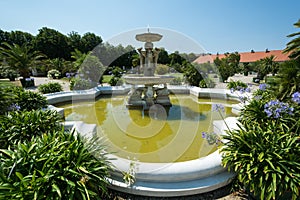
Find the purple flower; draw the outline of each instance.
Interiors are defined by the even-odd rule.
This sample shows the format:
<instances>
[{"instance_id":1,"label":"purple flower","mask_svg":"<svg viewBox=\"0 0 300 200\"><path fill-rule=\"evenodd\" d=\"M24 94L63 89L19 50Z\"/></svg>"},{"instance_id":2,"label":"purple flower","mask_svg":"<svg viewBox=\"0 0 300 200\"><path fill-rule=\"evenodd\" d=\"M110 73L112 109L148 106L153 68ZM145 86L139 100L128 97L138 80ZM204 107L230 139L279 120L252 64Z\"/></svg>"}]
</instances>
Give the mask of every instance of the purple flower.
<instances>
[{"instance_id":1,"label":"purple flower","mask_svg":"<svg viewBox=\"0 0 300 200\"><path fill-rule=\"evenodd\" d=\"M202 138L206 138L207 134L206 132L202 132Z\"/></svg>"},{"instance_id":2,"label":"purple flower","mask_svg":"<svg viewBox=\"0 0 300 200\"><path fill-rule=\"evenodd\" d=\"M233 93L235 91L234 88L230 88L230 92Z\"/></svg>"},{"instance_id":3,"label":"purple flower","mask_svg":"<svg viewBox=\"0 0 300 200\"><path fill-rule=\"evenodd\" d=\"M259 85L259 90L265 91L265 90L270 86L264 83Z\"/></svg>"},{"instance_id":4,"label":"purple flower","mask_svg":"<svg viewBox=\"0 0 300 200\"><path fill-rule=\"evenodd\" d=\"M221 104L213 104L212 107L213 112L214 111L221 112L225 112L225 109L223 105Z\"/></svg>"},{"instance_id":5,"label":"purple flower","mask_svg":"<svg viewBox=\"0 0 300 200\"><path fill-rule=\"evenodd\" d=\"M250 93L251 91L251 90L248 86L245 90L245 92Z\"/></svg>"},{"instance_id":6,"label":"purple flower","mask_svg":"<svg viewBox=\"0 0 300 200\"><path fill-rule=\"evenodd\" d=\"M22 108L20 106L16 104L12 104L8 109L11 111L18 111Z\"/></svg>"},{"instance_id":7,"label":"purple flower","mask_svg":"<svg viewBox=\"0 0 300 200\"><path fill-rule=\"evenodd\" d=\"M279 100L272 100L270 101L264 105L264 111L267 115L267 117L271 117L276 119L281 117L285 114L292 115L293 113L294 108L290 107L289 106L287 103L280 102Z\"/></svg>"},{"instance_id":8,"label":"purple flower","mask_svg":"<svg viewBox=\"0 0 300 200\"><path fill-rule=\"evenodd\" d=\"M292 94L292 101L293 101L298 104L300 104L300 92L294 92L296 93Z\"/></svg>"}]
</instances>

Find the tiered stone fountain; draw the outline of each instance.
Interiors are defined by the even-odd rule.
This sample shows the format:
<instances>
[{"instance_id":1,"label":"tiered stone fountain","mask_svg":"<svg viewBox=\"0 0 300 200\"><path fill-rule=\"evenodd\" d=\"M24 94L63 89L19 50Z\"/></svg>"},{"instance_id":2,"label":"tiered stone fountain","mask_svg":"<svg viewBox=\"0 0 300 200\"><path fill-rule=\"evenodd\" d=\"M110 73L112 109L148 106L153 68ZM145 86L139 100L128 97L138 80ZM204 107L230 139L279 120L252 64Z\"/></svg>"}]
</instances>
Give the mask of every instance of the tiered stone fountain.
<instances>
[{"instance_id":1,"label":"tiered stone fountain","mask_svg":"<svg viewBox=\"0 0 300 200\"><path fill-rule=\"evenodd\" d=\"M153 104L159 104L165 106L172 106L169 97L169 92L167 88L167 83L171 81L175 77L169 76L160 76L154 75L157 64L158 57L160 50L159 48L153 48L153 42L161 41L162 35L155 33L150 33L149 28L147 33L145 33L136 35L136 40L143 42L145 41L144 50L141 48L137 49L139 53L140 57L140 65L138 68L138 75L125 76L124 78L126 83L133 84L129 95L128 103L127 107L137 107L141 106L145 109L149 109ZM143 75L139 73L143 70ZM159 85L163 85L163 87L159 87Z\"/></svg>"}]
</instances>

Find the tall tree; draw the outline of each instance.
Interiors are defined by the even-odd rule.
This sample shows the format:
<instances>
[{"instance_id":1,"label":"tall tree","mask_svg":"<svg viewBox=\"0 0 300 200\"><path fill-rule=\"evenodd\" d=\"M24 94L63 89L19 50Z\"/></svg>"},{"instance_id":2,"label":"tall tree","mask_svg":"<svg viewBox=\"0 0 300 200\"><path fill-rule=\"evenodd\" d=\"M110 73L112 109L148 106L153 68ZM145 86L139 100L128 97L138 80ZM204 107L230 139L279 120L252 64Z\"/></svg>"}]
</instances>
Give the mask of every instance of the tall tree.
<instances>
[{"instance_id":1,"label":"tall tree","mask_svg":"<svg viewBox=\"0 0 300 200\"><path fill-rule=\"evenodd\" d=\"M81 38L80 34L79 34L76 32L72 31L72 32L68 34L68 39L69 45L71 49L71 52L75 51L75 49L76 49L82 52L84 49L82 42L82 38Z\"/></svg>"},{"instance_id":2,"label":"tall tree","mask_svg":"<svg viewBox=\"0 0 300 200\"><path fill-rule=\"evenodd\" d=\"M7 43L4 43L2 47L0 47L0 51L1 55L4 60L11 68L19 71L20 75L24 78L25 78L29 77L30 73L30 68L33 67L36 62L40 59L44 57L40 52L34 51L33 51L28 47L24 44L20 47L17 43L12 45Z\"/></svg>"},{"instance_id":3,"label":"tall tree","mask_svg":"<svg viewBox=\"0 0 300 200\"><path fill-rule=\"evenodd\" d=\"M214 61L214 62L221 77L221 81L225 82L229 77L234 75L238 69L239 67L240 55L236 52L234 53L225 53L225 57L220 59L217 57Z\"/></svg>"},{"instance_id":4,"label":"tall tree","mask_svg":"<svg viewBox=\"0 0 300 200\"><path fill-rule=\"evenodd\" d=\"M48 57L51 59L56 58L63 58L67 60L71 59L70 58L70 49L68 44L68 40L67 36L64 35L56 30L45 27L41 28L43 29L40 29L38 34L35 39L35 49L42 52L43 53Z\"/></svg>"},{"instance_id":5,"label":"tall tree","mask_svg":"<svg viewBox=\"0 0 300 200\"><path fill-rule=\"evenodd\" d=\"M34 39L34 36L29 33L20 31L12 31L11 30L9 38L10 37L9 41L11 45L12 44L17 44L21 46L24 44L29 45L31 46Z\"/></svg>"},{"instance_id":6,"label":"tall tree","mask_svg":"<svg viewBox=\"0 0 300 200\"><path fill-rule=\"evenodd\" d=\"M85 33L82 37L81 42L83 46L81 49L78 49L84 53L89 53L87 52L91 51L97 46L102 43L102 39L101 37L96 35L93 33L87 32L89 33Z\"/></svg>"},{"instance_id":7,"label":"tall tree","mask_svg":"<svg viewBox=\"0 0 300 200\"><path fill-rule=\"evenodd\" d=\"M168 52L163 48L162 48L159 54L158 59L158 63L163 64L170 64L170 60Z\"/></svg>"},{"instance_id":8,"label":"tall tree","mask_svg":"<svg viewBox=\"0 0 300 200\"><path fill-rule=\"evenodd\" d=\"M292 58L296 59L300 58L300 32L296 32L296 33L291 34L286 37L297 37L291 40L291 41L287 43L287 47L285 48L283 52L287 53L291 53L290 56ZM296 28L300 28L300 18L294 25Z\"/></svg>"}]
</instances>

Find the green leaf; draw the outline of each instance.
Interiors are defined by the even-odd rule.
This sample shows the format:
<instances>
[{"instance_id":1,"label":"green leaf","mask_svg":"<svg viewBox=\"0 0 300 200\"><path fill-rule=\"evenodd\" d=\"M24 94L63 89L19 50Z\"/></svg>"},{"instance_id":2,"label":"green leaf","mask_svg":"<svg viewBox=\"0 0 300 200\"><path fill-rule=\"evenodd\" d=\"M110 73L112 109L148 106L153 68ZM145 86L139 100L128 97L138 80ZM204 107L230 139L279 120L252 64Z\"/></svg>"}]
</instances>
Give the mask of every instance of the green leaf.
<instances>
[{"instance_id":1,"label":"green leaf","mask_svg":"<svg viewBox=\"0 0 300 200\"><path fill-rule=\"evenodd\" d=\"M59 188L56 184L52 184L52 188L55 192L56 191L60 198L62 197L61 192Z\"/></svg>"},{"instance_id":2,"label":"green leaf","mask_svg":"<svg viewBox=\"0 0 300 200\"><path fill-rule=\"evenodd\" d=\"M16 176L22 181L23 179L23 175L19 172L15 172Z\"/></svg>"},{"instance_id":3,"label":"green leaf","mask_svg":"<svg viewBox=\"0 0 300 200\"><path fill-rule=\"evenodd\" d=\"M258 161L261 162L265 159L263 159L264 153L265 152L261 152L258 157Z\"/></svg>"}]
</instances>

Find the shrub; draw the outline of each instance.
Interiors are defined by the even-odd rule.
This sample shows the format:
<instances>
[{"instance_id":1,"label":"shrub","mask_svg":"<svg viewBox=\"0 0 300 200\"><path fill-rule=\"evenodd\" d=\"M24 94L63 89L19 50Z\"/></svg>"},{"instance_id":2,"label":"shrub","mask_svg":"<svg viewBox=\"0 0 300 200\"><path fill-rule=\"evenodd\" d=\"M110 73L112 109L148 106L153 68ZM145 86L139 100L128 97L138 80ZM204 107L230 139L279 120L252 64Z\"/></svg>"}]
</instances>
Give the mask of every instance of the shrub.
<instances>
[{"instance_id":1,"label":"shrub","mask_svg":"<svg viewBox=\"0 0 300 200\"><path fill-rule=\"evenodd\" d=\"M22 111L27 110L27 111L40 109L45 108L48 104L46 98L40 94L35 92L29 91L24 90L22 87L8 87L4 89L6 93L12 94L13 96L12 100L11 98L10 106L18 106L18 110Z\"/></svg>"},{"instance_id":2,"label":"shrub","mask_svg":"<svg viewBox=\"0 0 300 200\"><path fill-rule=\"evenodd\" d=\"M232 80L227 84L227 88L230 89L238 90L244 88L244 89L248 87L248 86L247 84L243 82L238 80L239 81L232 81Z\"/></svg>"},{"instance_id":3,"label":"shrub","mask_svg":"<svg viewBox=\"0 0 300 200\"><path fill-rule=\"evenodd\" d=\"M84 90L89 89L93 86L91 86L91 82L90 82L87 80L79 78L72 78L70 81L70 90Z\"/></svg>"},{"instance_id":4,"label":"shrub","mask_svg":"<svg viewBox=\"0 0 300 200\"><path fill-rule=\"evenodd\" d=\"M215 86L215 84L213 80L209 78L204 78L206 79L201 80L199 84L199 87L202 88L214 88Z\"/></svg>"},{"instance_id":5,"label":"shrub","mask_svg":"<svg viewBox=\"0 0 300 200\"><path fill-rule=\"evenodd\" d=\"M0 199L79 199L100 199L107 190L107 183L106 178L110 169L110 165L104 153L104 146L100 142L96 140L89 142L85 142L81 138L76 136L76 134L62 131L56 131L48 134L43 134L39 137L33 137L30 141L17 144L16 148L12 150L8 149L1 149L0 152L2 153L0 165Z\"/></svg>"},{"instance_id":6,"label":"shrub","mask_svg":"<svg viewBox=\"0 0 300 200\"><path fill-rule=\"evenodd\" d=\"M56 82L54 82L50 83L52 82L49 83L40 85L38 88L39 92L41 92L43 94L53 93L57 92L61 92L63 89L62 90L62 85Z\"/></svg>"},{"instance_id":7,"label":"shrub","mask_svg":"<svg viewBox=\"0 0 300 200\"><path fill-rule=\"evenodd\" d=\"M28 141L34 136L40 136L45 133L50 133L48 132L56 131L61 129L59 122L61 121L61 117L55 111L45 110L46 111L38 110L33 110L35 111L10 112L7 116L3 116L0 121L0 144L1 148L6 148L11 145L11 147L19 142Z\"/></svg>"},{"instance_id":8,"label":"shrub","mask_svg":"<svg viewBox=\"0 0 300 200\"><path fill-rule=\"evenodd\" d=\"M223 136L226 142L221 149L223 153L223 157L222 161L225 166L228 166L229 170L236 172L238 181L247 189L255 195L260 197L260 199L279 199L288 196L292 196L290 198L296 199L299 195L300 181L300 157L298 156L300 152L299 134L300 124L300 93L294 93L291 99L285 102L277 100L273 92L269 90L267 84L260 84L260 89L253 93L254 97L242 111L240 118L241 125L239 130L229 131L227 135Z\"/></svg>"},{"instance_id":9,"label":"shrub","mask_svg":"<svg viewBox=\"0 0 300 200\"><path fill-rule=\"evenodd\" d=\"M221 150L223 154L223 158L222 162L232 171L237 172L237 179L243 184L245 188L249 190L261 199L277 199L283 196L288 192L290 192L295 200L298 195L299 197L300 177L300 156L300 144L298 140L298 136L294 133L287 130L273 121L273 122L260 126L256 123L250 124L245 124L243 128L228 133L223 139L228 140Z\"/></svg>"},{"instance_id":10,"label":"shrub","mask_svg":"<svg viewBox=\"0 0 300 200\"><path fill-rule=\"evenodd\" d=\"M156 68L156 73L159 75L163 75L168 73L169 69L170 68L166 65L158 64Z\"/></svg>"},{"instance_id":11,"label":"shrub","mask_svg":"<svg viewBox=\"0 0 300 200\"><path fill-rule=\"evenodd\" d=\"M15 81L15 78L19 77L19 73L15 70L8 67L1 67L0 70L0 75L4 77L5 78L7 78L11 81Z\"/></svg>"},{"instance_id":12,"label":"shrub","mask_svg":"<svg viewBox=\"0 0 300 200\"><path fill-rule=\"evenodd\" d=\"M182 85L182 80L183 82L182 78L178 77L177 77L173 79L172 79L170 83L170 85Z\"/></svg>"},{"instance_id":13,"label":"shrub","mask_svg":"<svg viewBox=\"0 0 300 200\"><path fill-rule=\"evenodd\" d=\"M58 70L54 69L50 70L49 70L47 74L47 77L50 78L56 79L60 77L61 75L61 74Z\"/></svg>"},{"instance_id":14,"label":"shrub","mask_svg":"<svg viewBox=\"0 0 300 200\"><path fill-rule=\"evenodd\" d=\"M119 86L123 84L123 80L121 78L113 76L109 81L109 84L112 86Z\"/></svg>"},{"instance_id":15,"label":"shrub","mask_svg":"<svg viewBox=\"0 0 300 200\"><path fill-rule=\"evenodd\" d=\"M0 86L0 115L2 115L9 111L11 105L13 105L14 100L16 97L13 93L8 91L6 87Z\"/></svg>"}]
</instances>

